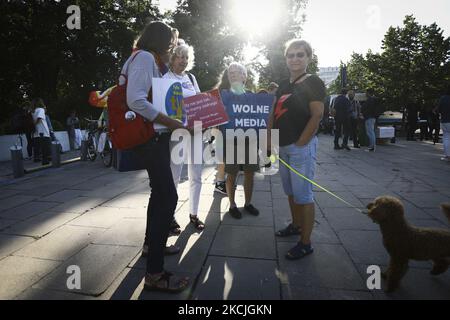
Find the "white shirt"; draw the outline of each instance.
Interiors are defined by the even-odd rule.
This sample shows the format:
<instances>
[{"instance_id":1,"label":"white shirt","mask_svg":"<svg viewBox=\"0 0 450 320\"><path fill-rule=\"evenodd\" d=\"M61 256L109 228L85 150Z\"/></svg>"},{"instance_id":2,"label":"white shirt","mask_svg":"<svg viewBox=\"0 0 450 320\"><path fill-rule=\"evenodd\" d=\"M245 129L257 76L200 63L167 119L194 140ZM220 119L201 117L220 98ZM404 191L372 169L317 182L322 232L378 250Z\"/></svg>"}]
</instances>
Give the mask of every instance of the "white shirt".
<instances>
[{"instance_id":1,"label":"white shirt","mask_svg":"<svg viewBox=\"0 0 450 320\"><path fill-rule=\"evenodd\" d=\"M199 88L198 84L194 75L192 73L191 75L193 79L193 84L189 77L187 73L184 73L182 76L175 73L171 71L169 71L162 77L168 79L173 79L178 81L181 83L183 92L183 97L185 98L190 97L196 95L201 92Z\"/></svg>"},{"instance_id":2,"label":"white shirt","mask_svg":"<svg viewBox=\"0 0 450 320\"><path fill-rule=\"evenodd\" d=\"M42 108L36 108L33 114L33 119L35 123L35 131L33 135L33 137L40 137L41 132L42 133L44 137L50 137L50 132L46 121L45 110Z\"/></svg>"},{"instance_id":3,"label":"white shirt","mask_svg":"<svg viewBox=\"0 0 450 320\"><path fill-rule=\"evenodd\" d=\"M139 53L133 61L131 62L136 53L129 58L122 69L122 74L125 74L128 66L128 72L127 76L128 80L127 87L127 104L131 110L132 110L143 116L143 117L152 121L159 115L159 111L154 108L152 103L148 101L148 95L152 85L152 78L160 78L161 76L154 57L150 52L144 51L139 51ZM125 80L122 76L119 79L119 84L123 85Z\"/></svg>"}]
</instances>

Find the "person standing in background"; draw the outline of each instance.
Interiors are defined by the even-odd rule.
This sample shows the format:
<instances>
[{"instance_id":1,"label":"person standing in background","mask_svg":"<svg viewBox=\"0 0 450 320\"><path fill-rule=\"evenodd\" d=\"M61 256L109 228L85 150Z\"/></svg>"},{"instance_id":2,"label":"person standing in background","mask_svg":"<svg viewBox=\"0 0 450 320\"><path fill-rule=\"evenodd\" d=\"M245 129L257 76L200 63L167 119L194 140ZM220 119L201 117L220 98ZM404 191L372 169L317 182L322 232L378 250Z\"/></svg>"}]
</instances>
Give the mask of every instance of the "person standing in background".
<instances>
[{"instance_id":1,"label":"person standing in background","mask_svg":"<svg viewBox=\"0 0 450 320\"><path fill-rule=\"evenodd\" d=\"M450 85L446 91L444 95L440 99L438 105L434 111L439 113L441 117L441 127L443 131L443 139L444 155L440 160L450 162Z\"/></svg>"},{"instance_id":2,"label":"person standing in background","mask_svg":"<svg viewBox=\"0 0 450 320\"><path fill-rule=\"evenodd\" d=\"M47 124L45 110L45 104L41 98L35 98L32 103L34 110L33 117L35 128L34 135L33 133L34 141L34 162L38 162L42 161L42 164L45 165L49 164L50 160L50 131Z\"/></svg>"},{"instance_id":3,"label":"person standing in background","mask_svg":"<svg viewBox=\"0 0 450 320\"><path fill-rule=\"evenodd\" d=\"M358 137L358 125L361 115L361 105L358 100L355 99L355 93L352 89L348 92L348 96L350 103L350 108L351 112L350 121L350 130L354 148L360 148L360 145Z\"/></svg>"}]
</instances>

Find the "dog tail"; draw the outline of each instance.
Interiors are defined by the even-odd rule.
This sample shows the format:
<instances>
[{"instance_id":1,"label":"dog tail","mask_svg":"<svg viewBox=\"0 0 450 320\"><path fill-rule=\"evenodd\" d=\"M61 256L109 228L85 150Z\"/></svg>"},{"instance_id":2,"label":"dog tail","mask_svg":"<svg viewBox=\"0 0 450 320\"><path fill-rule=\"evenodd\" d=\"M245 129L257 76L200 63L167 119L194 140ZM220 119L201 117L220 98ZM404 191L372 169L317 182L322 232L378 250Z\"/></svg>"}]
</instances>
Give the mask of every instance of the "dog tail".
<instances>
[{"instance_id":1,"label":"dog tail","mask_svg":"<svg viewBox=\"0 0 450 320\"><path fill-rule=\"evenodd\" d=\"M443 203L442 205L441 203L441 208L443 212L446 216L449 221L450 224L450 203Z\"/></svg>"}]
</instances>

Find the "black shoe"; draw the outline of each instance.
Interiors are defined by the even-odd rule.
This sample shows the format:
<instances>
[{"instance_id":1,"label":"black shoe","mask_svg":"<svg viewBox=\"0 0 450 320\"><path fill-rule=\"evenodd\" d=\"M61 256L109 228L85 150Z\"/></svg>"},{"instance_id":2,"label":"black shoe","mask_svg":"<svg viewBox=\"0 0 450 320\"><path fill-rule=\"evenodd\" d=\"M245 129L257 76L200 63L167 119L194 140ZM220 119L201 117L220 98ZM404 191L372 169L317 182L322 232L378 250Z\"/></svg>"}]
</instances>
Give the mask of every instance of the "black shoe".
<instances>
[{"instance_id":1,"label":"black shoe","mask_svg":"<svg viewBox=\"0 0 450 320\"><path fill-rule=\"evenodd\" d=\"M229 213L233 218L237 219L241 219L242 218L242 214L237 207L236 207L229 209Z\"/></svg>"},{"instance_id":2,"label":"black shoe","mask_svg":"<svg viewBox=\"0 0 450 320\"><path fill-rule=\"evenodd\" d=\"M170 226L170 233L174 235L180 235L181 233L181 228L180 226L174 218Z\"/></svg>"},{"instance_id":3,"label":"black shoe","mask_svg":"<svg viewBox=\"0 0 450 320\"><path fill-rule=\"evenodd\" d=\"M214 191L224 195L227 195L226 188L226 183L224 182L216 182L215 186L215 190Z\"/></svg>"},{"instance_id":4,"label":"black shoe","mask_svg":"<svg viewBox=\"0 0 450 320\"><path fill-rule=\"evenodd\" d=\"M362 148L358 145L355 145L354 148L358 149Z\"/></svg>"},{"instance_id":5,"label":"black shoe","mask_svg":"<svg viewBox=\"0 0 450 320\"><path fill-rule=\"evenodd\" d=\"M334 148L334 150L340 150L343 148L337 145L335 145Z\"/></svg>"},{"instance_id":6,"label":"black shoe","mask_svg":"<svg viewBox=\"0 0 450 320\"><path fill-rule=\"evenodd\" d=\"M244 207L244 209L249 213L254 216L258 216L259 214L259 210L255 208L252 204L250 204Z\"/></svg>"}]
</instances>

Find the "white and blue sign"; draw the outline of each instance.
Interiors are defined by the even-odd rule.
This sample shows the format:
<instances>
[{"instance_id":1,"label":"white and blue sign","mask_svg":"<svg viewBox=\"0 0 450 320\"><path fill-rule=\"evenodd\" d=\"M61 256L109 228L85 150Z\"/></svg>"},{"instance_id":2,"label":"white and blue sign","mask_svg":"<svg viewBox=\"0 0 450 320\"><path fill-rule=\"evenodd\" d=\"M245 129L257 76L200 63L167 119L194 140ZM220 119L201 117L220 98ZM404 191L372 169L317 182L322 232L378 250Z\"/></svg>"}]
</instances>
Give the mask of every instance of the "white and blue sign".
<instances>
[{"instance_id":1,"label":"white and blue sign","mask_svg":"<svg viewBox=\"0 0 450 320\"><path fill-rule=\"evenodd\" d=\"M229 118L229 122L221 127L223 130L228 129L241 129L245 130L250 129L254 129L258 130L267 128L269 114L274 100L274 96L269 94L261 94L247 93L240 95L236 95L227 90L222 90L221 97Z\"/></svg>"}]
</instances>

